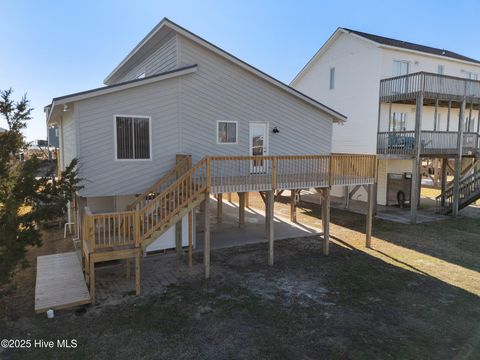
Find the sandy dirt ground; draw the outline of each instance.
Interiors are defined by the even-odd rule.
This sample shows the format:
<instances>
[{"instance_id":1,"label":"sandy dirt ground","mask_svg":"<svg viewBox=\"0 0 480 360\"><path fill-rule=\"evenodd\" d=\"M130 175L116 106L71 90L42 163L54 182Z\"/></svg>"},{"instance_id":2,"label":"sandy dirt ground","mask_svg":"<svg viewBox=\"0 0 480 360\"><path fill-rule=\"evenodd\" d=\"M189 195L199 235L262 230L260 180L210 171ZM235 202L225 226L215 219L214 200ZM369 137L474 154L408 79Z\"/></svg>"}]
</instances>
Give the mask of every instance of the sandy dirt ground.
<instances>
[{"instance_id":1,"label":"sandy dirt ground","mask_svg":"<svg viewBox=\"0 0 480 360\"><path fill-rule=\"evenodd\" d=\"M38 255L72 250L71 242L64 240L60 231L53 229L46 233L44 247L28 251L33 266L19 272L12 286L3 289L0 301L0 337L10 339L76 340L78 345L73 349L0 349L0 358L11 359L94 359L131 359L142 358L191 359L221 359L232 358L255 359L476 359L480 358L480 221L472 219L451 220L414 226L375 220L371 249L365 249L365 216L334 209L331 214L331 254L327 257L321 254L322 242L318 236L276 241L275 246L275 263L273 267L266 265L267 244L255 244L211 251L212 277L207 281L198 276L184 277L181 282L167 287L160 293L149 292L138 298L132 295L123 296L120 302L57 312L53 320L33 313L33 299L35 276L34 258ZM298 222L318 224L319 206L300 202L298 210ZM278 212L288 214L288 198L280 198L275 205ZM250 206L261 209L264 205L258 195L251 195ZM195 266L202 266L202 253L195 253Z\"/></svg>"}]
</instances>

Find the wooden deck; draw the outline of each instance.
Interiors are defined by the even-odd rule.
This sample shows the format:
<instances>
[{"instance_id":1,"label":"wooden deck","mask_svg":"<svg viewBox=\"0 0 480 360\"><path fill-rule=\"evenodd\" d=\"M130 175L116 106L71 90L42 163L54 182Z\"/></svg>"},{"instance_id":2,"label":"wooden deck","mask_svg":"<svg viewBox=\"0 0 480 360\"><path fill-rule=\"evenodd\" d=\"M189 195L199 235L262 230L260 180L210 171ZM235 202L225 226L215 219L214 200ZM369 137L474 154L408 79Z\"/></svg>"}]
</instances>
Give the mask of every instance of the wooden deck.
<instances>
[{"instance_id":1,"label":"wooden deck","mask_svg":"<svg viewBox=\"0 0 480 360\"><path fill-rule=\"evenodd\" d=\"M90 295L86 285L80 262L76 252L70 252L51 255L41 256L37 257L37 271L35 293L35 313L45 312L50 309L57 310L87 304L91 302Z\"/></svg>"}]
</instances>

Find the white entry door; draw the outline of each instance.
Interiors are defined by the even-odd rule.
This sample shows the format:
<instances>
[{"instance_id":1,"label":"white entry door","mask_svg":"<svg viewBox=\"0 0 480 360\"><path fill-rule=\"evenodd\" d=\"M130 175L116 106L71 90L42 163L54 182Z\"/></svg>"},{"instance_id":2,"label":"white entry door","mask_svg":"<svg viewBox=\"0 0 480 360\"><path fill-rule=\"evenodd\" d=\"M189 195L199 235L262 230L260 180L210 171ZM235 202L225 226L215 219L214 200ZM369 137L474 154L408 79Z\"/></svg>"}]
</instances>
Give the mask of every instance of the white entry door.
<instances>
[{"instance_id":1,"label":"white entry door","mask_svg":"<svg viewBox=\"0 0 480 360\"><path fill-rule=\"evenodd\" d=\"M250 123L250 129L249 133L250 139L250 156L266 156L268 153L267 125L266 123ZM262 173L266 171L263 160L253 160L251 165L251 169L252 173Z\"/></svg>"}]
</instances>

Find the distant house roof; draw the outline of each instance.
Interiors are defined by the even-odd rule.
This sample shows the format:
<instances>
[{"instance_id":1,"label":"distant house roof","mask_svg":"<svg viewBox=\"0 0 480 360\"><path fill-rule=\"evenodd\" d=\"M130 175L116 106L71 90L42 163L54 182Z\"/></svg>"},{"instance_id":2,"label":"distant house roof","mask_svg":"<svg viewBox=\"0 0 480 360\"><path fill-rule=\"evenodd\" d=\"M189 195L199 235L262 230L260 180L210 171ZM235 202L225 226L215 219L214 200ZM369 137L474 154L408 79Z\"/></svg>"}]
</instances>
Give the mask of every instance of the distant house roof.
<instances>
[{"instance_id":1,"label":"distant house roof","mask_svg":"<svg viewBox=\"0 0 480 360\"><path fill-rule=\"evenodd\" d=\"M346 28L342 28L349 32L360 36L381 44L396 47L417 51L439 56L442 56L459 60L471 62L475 63L480 64L480 61L448 50L431 47L427 46L404 41L395 39L353 30Z\"/></svg>"},{"instance_id":2,"label":"distant house roof","mask_svg":"<svg viewBox=\"0 0 480 360\"><path fill-rule=\"evenodd\" d=\"M1 128L0 126L0 133L6 132L7 130L8 129Z\"/></svg>"},{"instance_id":3,"label":"distant house roof","mask_svg":"<svg viewBox=\"0 0 480 360\"><path fill-rule=\"evenodd\" d=\"M466 62L476 66L480 66L480 61L444 49L440 49L408 42L380 36L349 29L339 27L321 47L295 77L290 83L290 86L295 86L298 82L316 62L328 49L336 40L342 34L350 34L361 38L365 41L369 41L380 47L390 47L402 49L406 51L418 52L427 54L433 56L447 58L456 61Z\"/></svg>"}]
</instances>

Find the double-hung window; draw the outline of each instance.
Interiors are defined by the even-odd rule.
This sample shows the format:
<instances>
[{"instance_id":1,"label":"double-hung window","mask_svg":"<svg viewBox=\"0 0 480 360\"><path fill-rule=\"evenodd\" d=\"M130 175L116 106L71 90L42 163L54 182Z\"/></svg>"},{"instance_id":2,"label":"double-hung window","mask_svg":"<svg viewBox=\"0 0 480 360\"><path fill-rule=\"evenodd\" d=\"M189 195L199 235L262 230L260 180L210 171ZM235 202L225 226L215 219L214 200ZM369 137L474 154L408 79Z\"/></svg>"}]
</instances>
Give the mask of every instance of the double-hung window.
<instances>
[{"instance_id":1,"label":"double-hung window","mask_svg":"<svg viewBox=\"0 0 480 360\"><path fill-rule=\"evenodd\" d=\"M238 144L237 131L237 121L217 121L217 144Z\"/></svg>"},{"instance_id":2,"label":"double-hung window","mask_svg":"<svg viewBox=\"0 0 480 360\"><path fill-rule=\"evenodd\" d=\"M149 117L137 116L129 116L117 115L115 118L116 160L147 160L151 159L150 148L150 119Z\"/></svg>"},{"instance_id":3,"label":"double-hung window","mask_svg":"<svg viewBox=\"0 0 480 360\"><path fill-rule=\"evenodd\" d=\"M400 76L407 75L409 71L409 63L408 61L400 60L393 60L393 76Z\"/></svg>"}]
</instances>

